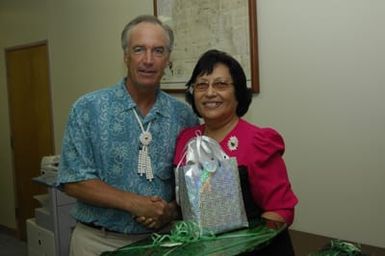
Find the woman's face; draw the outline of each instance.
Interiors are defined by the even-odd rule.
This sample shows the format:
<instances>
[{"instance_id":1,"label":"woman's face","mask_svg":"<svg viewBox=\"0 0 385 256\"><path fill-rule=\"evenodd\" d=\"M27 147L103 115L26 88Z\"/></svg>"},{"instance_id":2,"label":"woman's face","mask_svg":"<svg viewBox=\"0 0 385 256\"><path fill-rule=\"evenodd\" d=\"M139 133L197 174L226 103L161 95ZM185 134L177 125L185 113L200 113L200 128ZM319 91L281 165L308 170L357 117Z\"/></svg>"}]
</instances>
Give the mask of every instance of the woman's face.
<instances>
[{"instance_id":1,"label":"woman's face","mask_svg":"<svg viewBox=\"0 0 385 256\"><path fill-rule=\"evenodd\" d=\"M210 74L205 74L197 77L195 84L193 85L194 99L195 107L204 120L207 125L210 122L214 122L219 125L225 122L233 120L233 118L238 118L236 114L236 110L238 103L235 96L235 90L229 68L223 64L219 63L214 66L213 72Z\"/></svg>"}]
</instances>

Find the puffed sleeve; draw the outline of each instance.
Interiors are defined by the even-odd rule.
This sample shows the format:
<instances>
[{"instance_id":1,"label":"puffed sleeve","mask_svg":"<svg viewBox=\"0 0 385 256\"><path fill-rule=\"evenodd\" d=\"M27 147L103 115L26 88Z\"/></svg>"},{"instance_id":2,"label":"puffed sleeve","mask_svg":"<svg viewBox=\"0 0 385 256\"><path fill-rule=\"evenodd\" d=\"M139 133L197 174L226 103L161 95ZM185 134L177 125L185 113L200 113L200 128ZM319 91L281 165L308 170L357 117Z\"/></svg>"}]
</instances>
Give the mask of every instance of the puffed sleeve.
<instances>
[{"instance_id":1,"label":"puffed sleeve","mask_svg":"<svg viewBox=\"0 0 385 256\"><path fill-rule=\"evenodd\" d=\"M251 157L253 157L252 165L249 168L249 180L252 194L258 205L265 211L272 211L281 215L289 225L293 222L294 216L294 208L297 203L297 198L292 190L288 177L286 166L282 157L285 149L284 141L280 134L271 128L264 128L259 130L254 134L252 147L255 152Z\"/></svg>"}]
</instances>

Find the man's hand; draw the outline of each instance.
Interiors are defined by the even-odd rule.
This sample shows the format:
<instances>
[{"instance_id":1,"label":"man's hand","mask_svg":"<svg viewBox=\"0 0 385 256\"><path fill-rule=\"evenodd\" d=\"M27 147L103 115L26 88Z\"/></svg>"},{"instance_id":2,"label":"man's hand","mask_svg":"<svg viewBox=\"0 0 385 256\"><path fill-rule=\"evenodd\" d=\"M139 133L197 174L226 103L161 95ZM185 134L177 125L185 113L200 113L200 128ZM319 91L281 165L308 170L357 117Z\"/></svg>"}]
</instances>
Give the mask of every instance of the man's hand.
<instances>
[{"instance_id":1,"label":"man's hand","mask_svg":"<svg viewBox=\"0 0 385 256\"><path fill-rule=\"evenodd\" d=\"M166 205L160 209L162 210L157 212L160 214L157 216L152 216L148 214L144 213L143 215L139 215L135 218L137 222L148 228L150 228L157 229L162 227L178 217L178 211L177 206L175 202L170 202L172 203L166 203ZM159 203L160 201L164 202L166 202L157 196L152 196L151 199L153 203Z\"/></svg>"}]
</instances>

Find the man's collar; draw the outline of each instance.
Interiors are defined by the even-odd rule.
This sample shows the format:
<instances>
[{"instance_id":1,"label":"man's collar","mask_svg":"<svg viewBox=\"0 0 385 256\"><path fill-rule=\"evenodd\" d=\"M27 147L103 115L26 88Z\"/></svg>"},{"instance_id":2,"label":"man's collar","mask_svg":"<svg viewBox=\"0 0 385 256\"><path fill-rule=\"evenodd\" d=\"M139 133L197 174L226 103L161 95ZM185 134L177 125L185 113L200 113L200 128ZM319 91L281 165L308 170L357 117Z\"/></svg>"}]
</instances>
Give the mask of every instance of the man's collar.
<instances>
[{"instance_id":1,"label":"man's collar","mask_svg":"<svg viewBox=\"0 0 385 256\"><path fill-rule=\"evenodd\" d=\"M166 98L170 97L158 88L156 92L156 100L149 113L148 112L149 117L157 115L160 115L168 118L171 117L170 114L171 108L170 110L169 102ZM117 94L118 101L124 106L124 110L130 110L135 107L136 107L137 104L136 104L131 96L128 91L125 83L126 79L122 79L119 83L119 90Z\"/></svg>"}]
</instances>

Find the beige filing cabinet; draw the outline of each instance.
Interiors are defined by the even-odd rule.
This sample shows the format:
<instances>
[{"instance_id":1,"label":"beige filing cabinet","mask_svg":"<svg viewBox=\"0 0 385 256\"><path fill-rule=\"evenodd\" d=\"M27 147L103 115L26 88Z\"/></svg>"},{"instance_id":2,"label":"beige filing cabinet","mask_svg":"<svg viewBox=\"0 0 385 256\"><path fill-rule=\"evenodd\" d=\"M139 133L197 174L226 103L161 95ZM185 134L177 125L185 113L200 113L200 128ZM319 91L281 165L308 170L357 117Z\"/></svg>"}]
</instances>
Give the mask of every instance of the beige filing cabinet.
<instances>
[{"instance_id":1,"label":"beige filing cabinet","mask_svg":"<svg viewBox=\"0 0 385 256\"><path fill-rule=\"evenodd\" d=\"M46 256L68 256L71 232L76 222L70 215L70 211L77 200L68 196L63 192L54 187L48 186L48 195L39 195L42 196L47 196L45 204L43 207L35 209L35 218L29 219L27 221L27 232L28 254L30 256Z\"/></svg>"}]
</instances>

